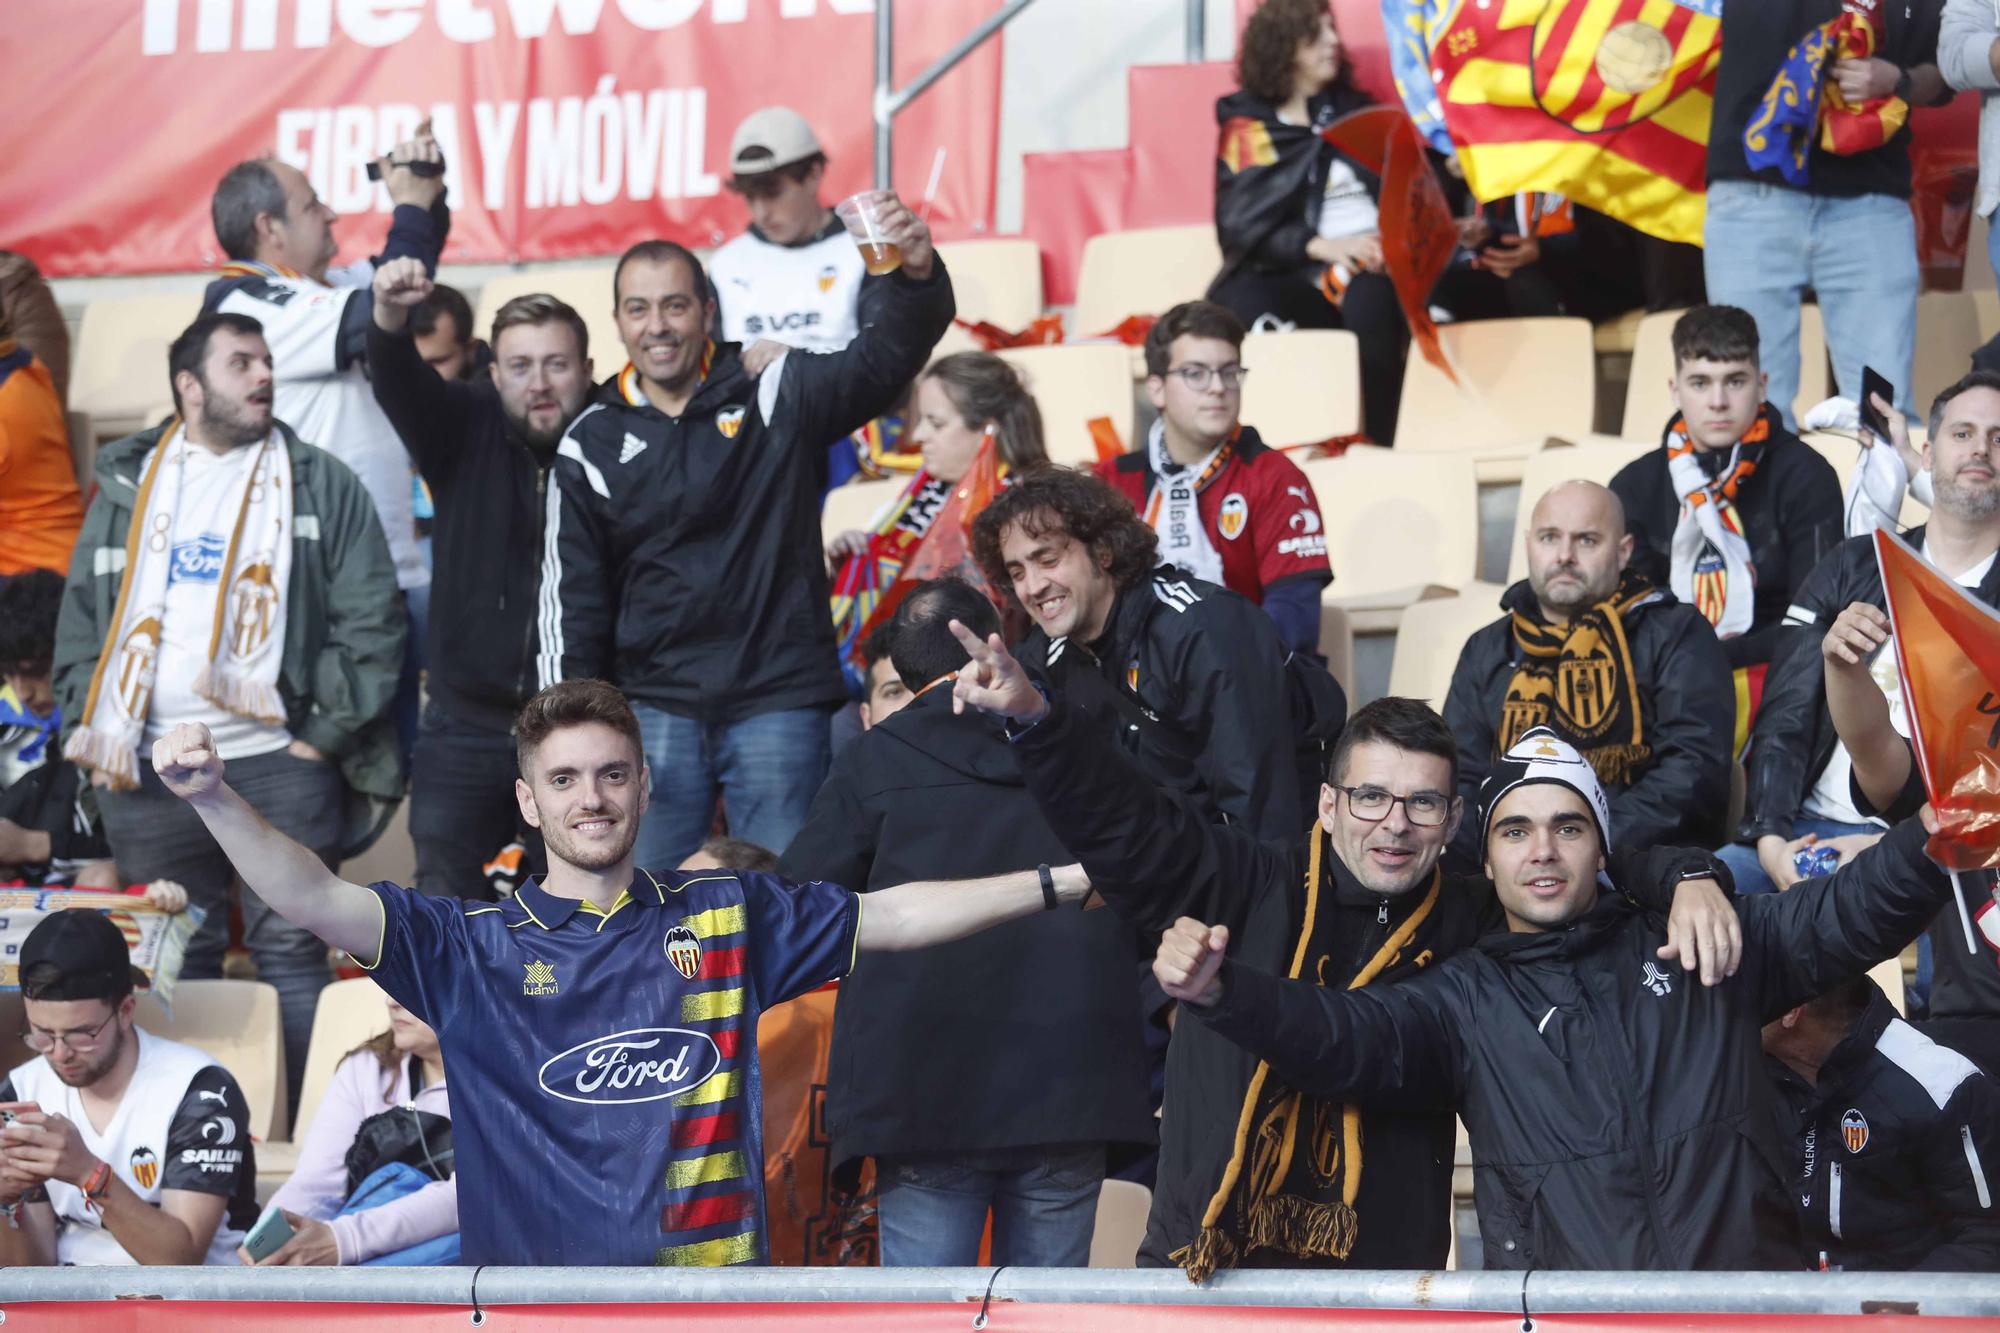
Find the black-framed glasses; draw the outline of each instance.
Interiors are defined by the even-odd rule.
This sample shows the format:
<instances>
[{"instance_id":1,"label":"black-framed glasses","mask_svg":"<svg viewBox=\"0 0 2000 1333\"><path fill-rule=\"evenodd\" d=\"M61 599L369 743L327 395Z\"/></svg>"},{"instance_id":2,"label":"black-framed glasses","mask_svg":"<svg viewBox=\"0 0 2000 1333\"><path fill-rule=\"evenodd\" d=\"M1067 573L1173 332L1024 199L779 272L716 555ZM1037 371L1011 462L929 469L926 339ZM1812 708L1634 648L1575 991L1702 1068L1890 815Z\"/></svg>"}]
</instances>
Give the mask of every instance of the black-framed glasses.
<instances>
[{"instance_id":1,"label":"black-framed glasses","mask_svg":"<svg viewBox=\"0 0 2000 1333\"><path fill-rule=\"evenodd\" d=\"M56 1032L49 1032L29 1026L21 1032L21 1038L28 1047L38 1053L48 1053L59 1041L75 1054L83 1054L93 1051L101 1044L100 1035L117 1015L116 1006L96 1028Z\"/></svg>"},{"instance_id":2,"label":"black-framed glasses","mask_svg":"<svg viewBox=\"0 0 2000 1333\"><path fill-rule=\"evenodd\" d=\"M1386 818L1394 805L1401 803L1410 824L1421 827L1436 827L1444 822L1450 810L1450 798L1440 793L1425 791L1399 797L1379 787L1366 786L1352 787L1328 784L1332 789L1346 794L1350 812L1354 817L1370 822L1378 822Z\"/></svg>"},{"instance_id":3,"label":"black-framed glasses","mask_svg":"<svg viewBox=\"0 0 2000 1333\"><path fill-rule=\"evenodd\" d=\"M1197 362L1170 369L1167 373L1177 377L1194 392L1205 392L1218 377L1226 391L1238 390L1249 372L1247 368L1240 366L1228 366L1217 369Z\"/></svg>"}]
</instances>

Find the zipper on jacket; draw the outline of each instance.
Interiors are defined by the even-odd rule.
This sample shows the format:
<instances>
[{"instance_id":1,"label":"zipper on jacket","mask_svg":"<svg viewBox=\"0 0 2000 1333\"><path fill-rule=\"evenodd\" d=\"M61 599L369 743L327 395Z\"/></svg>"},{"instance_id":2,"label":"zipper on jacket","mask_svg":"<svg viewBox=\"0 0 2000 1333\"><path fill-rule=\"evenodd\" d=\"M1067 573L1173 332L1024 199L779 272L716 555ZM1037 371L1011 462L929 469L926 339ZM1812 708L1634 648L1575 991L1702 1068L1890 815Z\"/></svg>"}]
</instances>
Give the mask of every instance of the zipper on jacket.
<instances>
[{"instance_id":1,"label":"zipper on jacket","mask_svg":"<svg viewBox=\"0 0 2000 1333\"><path fill-rule=\"evenodd\" d=\"M1376 919L1377 925L1386 925L1389 920L1389 900L1385 898L1379 903Z\"/></svg>"},{"instance_id":2,"label":"zipper on jacket","mask_svg":"<svg viewBox=\"0 0 2000 1333\"><path fill-rule=\"evenodd\" d=\"M1963 1148L1976 1189L1977 1200L1982 1210L1992 1208L1992 1201L1987 1179L1968 1124L1960 1126L1960 1135Z\"/></svg>"},{"instance_id":3,"label":"zipper on jacket","mask_svg":"<svg viewBox=\"0 0 2000 1333\"><path fill-rule=\"evenodd\" d=\"M1658 1166L1654 1155L1651 1118L1643 1113L1630 1091L1637 1083L1611 1067L1608 1057L1600 1055L1600 1060L1619 1092L1626 1109L1626 1123L1635 1129L1637 1146L1644 1175L1643 1190L1647 1221L1661 1264L1669 1267L1678 1266L1678 1258L1667 1243L1664 1225L1659 1213L1658 1186ZM1587 979L1579 978L1577 987L1593 1027L1592 1044L1601 1052L1608 1049L1604 1037L1608 1033L1622 1040L1625 1030L1623 1024L1607 1025L1599 1001Z\"/></svg>"},{"instance_id":4,"label":"zipper on jacket","mask_svg":"<svg viewBox=\"0 0 2000 1333\"><path fill-rule=\"evenodd\" d=\"M1841 1164L1836 1161L1830 1164L1828 1192L1829 1220L1829 1230L1834 1239L1844 1239L1841 1221L1841 1214L1843 1175Z\"/></svg>"}]
</instances>

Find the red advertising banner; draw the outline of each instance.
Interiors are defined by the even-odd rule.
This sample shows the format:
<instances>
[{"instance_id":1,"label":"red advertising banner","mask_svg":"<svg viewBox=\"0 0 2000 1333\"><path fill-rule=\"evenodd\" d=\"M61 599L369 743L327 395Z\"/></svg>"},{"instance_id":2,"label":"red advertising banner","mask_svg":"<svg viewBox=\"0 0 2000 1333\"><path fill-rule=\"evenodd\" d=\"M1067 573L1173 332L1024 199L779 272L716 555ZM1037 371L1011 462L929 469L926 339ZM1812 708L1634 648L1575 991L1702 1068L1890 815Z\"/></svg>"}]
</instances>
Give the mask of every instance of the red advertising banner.
<instances>
[{"instance_id":1,"label":"red advertising banner","mask_svg":"<svg viewBox=\"0 0 2000 1333\"><path fill-rule=\"evenodd\" d=\"M53 276L197 270L219 264L208 208L213 185L235 161L268 154L297 165L339 214L343 265L377 250L391 206L365 165L429 117L446 155L453 227L447 259L464 264L614 253L647 236L711 247L744 228L747 212L726 190L728 143L738 121L761 105L788 104L812 122L829 156L828 201L872 185L873 0L94 0L10 0L0 7L0 49L11 53L0 101L9 146L0 180L0 245L26 252ZM942 235L966 234L992 222L1001 46L989 41L915 103L896 123L895 184L914 204L946 151L929 217ZM988 0L925 0L895 6L895 83L901 87L988 14Z\"/></svg>"}]
</instances>

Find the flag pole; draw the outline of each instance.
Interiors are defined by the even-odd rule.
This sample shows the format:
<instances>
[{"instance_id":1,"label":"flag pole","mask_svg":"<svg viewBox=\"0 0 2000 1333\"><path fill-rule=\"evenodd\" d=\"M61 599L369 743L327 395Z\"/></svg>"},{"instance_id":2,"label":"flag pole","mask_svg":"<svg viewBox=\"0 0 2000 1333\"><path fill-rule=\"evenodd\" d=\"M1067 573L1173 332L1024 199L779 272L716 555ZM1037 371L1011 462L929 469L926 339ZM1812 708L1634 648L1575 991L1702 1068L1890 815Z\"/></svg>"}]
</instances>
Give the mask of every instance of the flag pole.
<instances>
[{"instance_id":1,"label":"flag pole","mask_svg":"<svg viewBox=\"0 0 2000 1333\"><path fill-rule=\"evenodd\" d=\"M1954 896L1969 954L1977 956L1978 951L1962 885L1958 871L1949 872L1953 884Z\"/></svg>"}]
</instances>

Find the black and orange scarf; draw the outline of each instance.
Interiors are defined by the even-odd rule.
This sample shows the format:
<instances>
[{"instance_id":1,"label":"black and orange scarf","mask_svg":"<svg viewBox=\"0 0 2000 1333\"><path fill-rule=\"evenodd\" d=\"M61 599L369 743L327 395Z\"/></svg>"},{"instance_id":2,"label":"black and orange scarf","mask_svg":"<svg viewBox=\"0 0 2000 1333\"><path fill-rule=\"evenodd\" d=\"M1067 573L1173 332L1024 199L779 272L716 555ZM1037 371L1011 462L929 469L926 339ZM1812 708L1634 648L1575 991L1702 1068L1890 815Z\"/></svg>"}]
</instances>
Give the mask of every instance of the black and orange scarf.
<instances>
[{"instance_id":1,"label":"black and orange scarf","mask_svg":"<svg viewBox=\"0 0 2000 1333\"><path fill-rule=\"evenodd\" d=\"M1628 568L1614 594L1563 624L1548 623L1530 596L1526 608L1512 611L1511 629L1522 656L1506 690L1495 753L1504 755L1531 727L1548 725L1582 752L1607 788L1623 788L1651 756L1644 738L1644 718L1623 617L1634 607L1658 594L1648 581Z\"/></svg>"}]
</instances>

